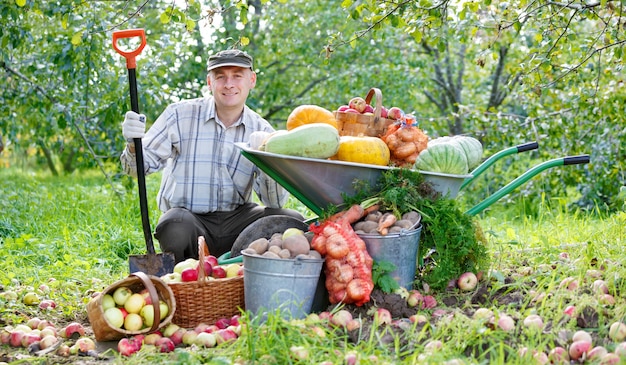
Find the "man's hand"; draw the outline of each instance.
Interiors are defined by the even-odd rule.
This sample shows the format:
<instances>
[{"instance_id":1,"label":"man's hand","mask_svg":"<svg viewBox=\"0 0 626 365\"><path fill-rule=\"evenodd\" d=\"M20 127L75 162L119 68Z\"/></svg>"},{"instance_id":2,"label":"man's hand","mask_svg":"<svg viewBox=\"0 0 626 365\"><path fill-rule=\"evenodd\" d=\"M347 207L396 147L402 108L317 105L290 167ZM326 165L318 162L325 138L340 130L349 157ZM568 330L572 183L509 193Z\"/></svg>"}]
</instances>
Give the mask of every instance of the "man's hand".
<instances>
[{"instance_id":1,"label":"man's hand","mask_svg":"<svg viewBox=\"0 0 626 365\"><path fill-rule=\"evenodd\" d=\"M145 115L136 113L132 111L128 111L125 116L124 122L122 123L123 135L126 140L130 143L132 143L134 138L143 138L145 134L145 122L146 118Z\"/></svg>"}]
</instances>

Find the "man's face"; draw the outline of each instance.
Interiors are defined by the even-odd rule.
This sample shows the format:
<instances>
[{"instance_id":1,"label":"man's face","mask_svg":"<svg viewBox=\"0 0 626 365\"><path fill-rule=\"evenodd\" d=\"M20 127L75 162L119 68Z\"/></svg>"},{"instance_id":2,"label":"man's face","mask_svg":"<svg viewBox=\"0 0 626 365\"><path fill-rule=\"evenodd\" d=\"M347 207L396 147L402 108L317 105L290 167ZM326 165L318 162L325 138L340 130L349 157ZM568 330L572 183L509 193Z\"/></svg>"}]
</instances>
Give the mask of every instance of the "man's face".
<instances>
[{"instance_id":1,"label":"man's face","mask_svg":"<svg viewBox=\"0 0 626 365\"><path fill-rule=\"evenodd\" d=\"M233 66L225 66L210 71L207 80L208 84L215 99L216 106L219 108L226 107L224 108L243 107L251 89L254 88L256 81L256 75L252 70L245 68Z\"/></svg>"}]
</instances>

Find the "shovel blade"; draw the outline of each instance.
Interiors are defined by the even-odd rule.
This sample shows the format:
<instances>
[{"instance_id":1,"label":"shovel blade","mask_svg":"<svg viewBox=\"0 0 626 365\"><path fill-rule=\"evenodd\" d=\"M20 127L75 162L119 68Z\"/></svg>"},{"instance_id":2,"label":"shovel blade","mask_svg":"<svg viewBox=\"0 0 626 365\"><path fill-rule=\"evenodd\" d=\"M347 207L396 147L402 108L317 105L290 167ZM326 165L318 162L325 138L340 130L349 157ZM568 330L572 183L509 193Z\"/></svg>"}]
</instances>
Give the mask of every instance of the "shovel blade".
<instances>
[{"instance_id":1,"label":"shovel blade","mask_svg":"<svg viewBox=\"0 0 626 365\"><path fill-rule=\"evenodd\" d=\"M153 275L159 277L169 273L172 273L175 265L175 256L171 253L161 253L157 254L135 255L129 257L129 265L130 273L140 271L149 275Z\"/></svg>"}]
</instances>

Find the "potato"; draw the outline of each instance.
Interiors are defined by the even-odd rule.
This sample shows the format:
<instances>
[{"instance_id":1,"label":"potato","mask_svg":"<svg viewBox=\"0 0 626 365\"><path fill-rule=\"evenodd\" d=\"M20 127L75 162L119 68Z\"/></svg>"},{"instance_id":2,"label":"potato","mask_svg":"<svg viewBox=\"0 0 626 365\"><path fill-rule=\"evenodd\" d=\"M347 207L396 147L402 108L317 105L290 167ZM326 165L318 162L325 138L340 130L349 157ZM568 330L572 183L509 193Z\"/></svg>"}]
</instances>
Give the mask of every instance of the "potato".
<instances>
[{"instance_id":1,"label":"potato","mask_svg":"<svg viewBox=\"0 0 626 365\"><path fill-rule=\"evenodd\" d=\"M394 226L399 227L405 229L410 229L414 222L411 221L407 219L402 219L397 221L394 224Z\"/></svg>"},{"instance_id":2,"label":"potato","mask_svg":"<svg viewBox=\"0 0 626 365\"><path fill-rule=\"evenodd\" d=\"M394 225L388 229L388 234L399 233L404 229L404 228L397 226Z\"/></svg>"},{"instance_id":3,"label":"potato","mask_svg":"<svg viewBox=\"0 0 626 365\"><path fill-rule=\"evenodd\" d=\"M267 251L269 244L269 243L268 239L264 238L259 238L249 244L248 248L254 249L254 251L258 254L262 254Z\"/></svg>"},{"instance_id":4,"label":"potato","mask_svg":"<svg viewBox=\"0 0 626 365\"><path fill-rule=\"evenodd\" d=\"M314 250L310 250L309 252L309 256L314 259L320 259L322 258L320 253L318 251Z\"/></svg>"},{"instance_id":5,"label":"potato","mask_svg":"<svg viewBox=\"0 0 626 365\"><path fill-rule=\"evenodd\" d=\"M267 251L270 252L274 253L280 256L279 253L282 249L282 247L280 246L274 245L270 245Z\"/></svg>"},{"instance_id":6,"label":"potato","mask_svg":"<svg viewBox=\"0 0 626 365\"><path fill-rule=\"evenodd\" d=\"M409 220L414 223L419 219L421 218L421 214L415 211L411 211L404 214L403 215L401 218L404 220L404 219Z\"/></svg>"},{"instance_id":7,"label":"potato","mask_svg":"<svg viewBox=\"0 0 626 365\"><path fill-rule=\"evenodd\" d=\"M378 227L378 225L377 221L371 221L367 220L369 221L362 221L357 223L357 225L359 225L358 229L355 224L355 231L360 230L364 232L370 232Z\"/></svg>"},{"instance_id":8,"label":"potato","mask_svg":"<svg viewBox=\"0 0 626 365\"><path fill-rule=\"evenodd\" d=\"M308 240L305 236L300 234L296 234L288 237L283 240L283 248L289 250L291 254L291 257L295 257L300 254L308 254L311 248Z\"/></svg>"},{"instance_id":9,"label":"potato","mask_svg":"<svg viewBox=\"0 0 626 365\"><path fill-rule=\"evenodd\" d=\"M367 221L373 221L378 222L383 213L379 211L375 211L373 212L368 214L365 219Z\"/></svg>"},{"instance_id":10,"label":"potato","mask_svg":"<svg viewBox=\"0 0 626 365\"><path fill-rule=\"evenodd\" d=\"M287 259L291 257L291 252L287 249L282 249L277 253L280 258Z\"/></svg>"},{"instance_id":11,"label":"potato","mask_svg":"<svg viewBox=\"0 0 626 365\"><path fill-rule=\"evenodd\" d=\"M258 255L258 254L254 249L247 247L249 248L247 248L243 250L242 249L242 253L248 254L251 255Z\"/></svg>"},{"instance_id":12,"label":"potato","mask_svg":"<svg viewBox=\"0 0 626 365\"><path fill-rule=\"evenodd\" d=\"M263 252L262 256L268 258L280 259L280 256L272 252L268 251L264 253Z\"/></svg>"}]
</instances>

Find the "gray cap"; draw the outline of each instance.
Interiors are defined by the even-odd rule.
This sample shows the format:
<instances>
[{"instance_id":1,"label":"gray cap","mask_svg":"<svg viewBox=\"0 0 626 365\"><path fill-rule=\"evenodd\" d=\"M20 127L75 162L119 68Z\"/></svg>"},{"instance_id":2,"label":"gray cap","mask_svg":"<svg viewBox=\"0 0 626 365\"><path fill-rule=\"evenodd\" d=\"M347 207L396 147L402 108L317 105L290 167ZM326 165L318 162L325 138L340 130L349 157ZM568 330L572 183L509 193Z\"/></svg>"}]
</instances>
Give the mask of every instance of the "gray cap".
<instances>
[{"instance_id":1,"label":"gray cap","mask_svg":"<svg viewBox=\"0 0 626 365\"><path fill-rule=\"evenodd\" d=\"M207 71L210 71L214 69L225 66L234 66L252 69L253 59L250 55L243 51L234 49L221 51L211 56L210 55L209 59Z\"/></svg>"}]
</instances>

